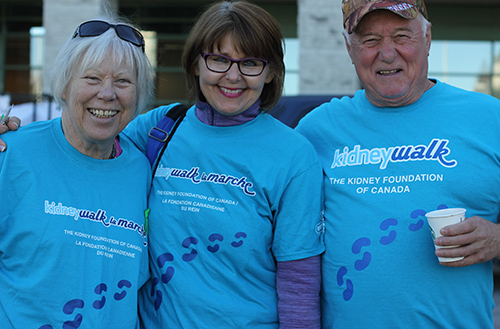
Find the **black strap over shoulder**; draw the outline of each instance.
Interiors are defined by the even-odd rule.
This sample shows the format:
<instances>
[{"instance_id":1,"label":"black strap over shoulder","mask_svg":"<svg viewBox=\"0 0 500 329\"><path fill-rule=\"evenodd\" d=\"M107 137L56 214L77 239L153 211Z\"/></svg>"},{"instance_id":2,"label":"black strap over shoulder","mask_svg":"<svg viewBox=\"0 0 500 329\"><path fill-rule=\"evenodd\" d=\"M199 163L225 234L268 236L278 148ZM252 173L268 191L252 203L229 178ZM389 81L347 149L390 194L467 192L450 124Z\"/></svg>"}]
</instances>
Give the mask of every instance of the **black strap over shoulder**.
<instances>
[{"instance_id":1,"label":"black strap over shoulder","mask_svg":"<svg viewBox=\"0 0 500 329\"><path fill-rule=\"evenodd\" d=\"M159 160L177 128L180 123L185 116L188 109L188 107L182 104L179 104L170 109L167 113L158 123L155 127L152 127L148 134L150 138L148 140L146 154L153 168L152 173L154 177Z\"/></svg>"}]
</instances>

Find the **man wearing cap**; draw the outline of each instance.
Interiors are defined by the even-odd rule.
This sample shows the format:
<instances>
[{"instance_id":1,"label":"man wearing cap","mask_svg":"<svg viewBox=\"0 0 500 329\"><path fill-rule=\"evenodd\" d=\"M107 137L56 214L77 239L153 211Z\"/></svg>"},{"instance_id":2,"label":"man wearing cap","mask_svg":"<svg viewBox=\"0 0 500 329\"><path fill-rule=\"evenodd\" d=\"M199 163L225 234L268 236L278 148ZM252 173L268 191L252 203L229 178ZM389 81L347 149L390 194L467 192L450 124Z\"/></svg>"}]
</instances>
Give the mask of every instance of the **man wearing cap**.
<instances>
[{"instance_id":1,"label":"man wearing cap","mask_svg":"<svg viewBox=\"0 0 500 329\"><path fill-rule=\"evenodd\" d=\"M363 87L354 96L337 99L322 105L303 118L296 129L313 143L323 164L325 188L326 251L323 257L322 328L454 328L493 328L493 291L492 258L500 256L500 230L497 222L500 206L500 101L488 95L465 91L428 77L428 56L431 43L431 28L423 0L343 0L344 28L347 49ZM434 246L425 215L433 209L467 208L466 221L441 230L443 237L436 239L437 251ZM439 263L437 257L464 257L461 261ZM460 246L455 248L441 248L454 245Z\"/></svg>"}]
</instances>

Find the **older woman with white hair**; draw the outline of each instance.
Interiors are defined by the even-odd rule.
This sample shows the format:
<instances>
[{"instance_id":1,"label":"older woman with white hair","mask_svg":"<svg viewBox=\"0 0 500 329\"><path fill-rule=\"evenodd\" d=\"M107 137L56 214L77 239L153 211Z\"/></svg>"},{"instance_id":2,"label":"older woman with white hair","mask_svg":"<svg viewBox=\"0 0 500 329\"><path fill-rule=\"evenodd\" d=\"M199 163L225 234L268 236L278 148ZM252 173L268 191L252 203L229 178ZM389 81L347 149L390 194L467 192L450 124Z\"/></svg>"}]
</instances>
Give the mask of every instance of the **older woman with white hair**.
<instances>
[{"instance_id":1,"label":"older woman with white hair","mask_svg":"<svg viewBox=\"0 0 500 329\"><path fill-rule=\"evenodd\" d=\"M54 69L51 77L53 95L63 110L61 118L34 123L2 136L11 147L0 155L0 328L135 328L137 321L137 291L147 278L147 222L145 218L150 181L150 167L147 160L128 139L119 135L125 126L145 108L154 88L154 75L144 51L144 40L138 29L111 16L82 23L62 48L54 62Z\"/></svg>"}]
</instances>

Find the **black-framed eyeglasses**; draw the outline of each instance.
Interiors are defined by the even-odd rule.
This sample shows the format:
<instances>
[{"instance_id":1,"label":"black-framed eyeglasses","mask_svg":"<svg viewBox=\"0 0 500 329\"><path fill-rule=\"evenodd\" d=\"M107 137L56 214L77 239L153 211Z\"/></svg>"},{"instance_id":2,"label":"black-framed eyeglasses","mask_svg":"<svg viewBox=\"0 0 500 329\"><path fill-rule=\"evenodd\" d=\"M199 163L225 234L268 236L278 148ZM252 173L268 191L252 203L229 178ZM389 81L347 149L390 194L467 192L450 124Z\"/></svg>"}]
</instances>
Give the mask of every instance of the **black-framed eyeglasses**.
<instances>
[{"instance_id":1,"label":"black-framed eyeglasses","mask_svg":"<svg viewBox=\"0 0 500 329\"><path fill-rule=\"evenodd\" d=\"M261 74L269 62L265 60L257 58L252 58L234 59L223 55L211 53L206 53L200 52L200 53L206 64L207 69L213 72L220 73L224 73L228 71L234 63L236 63L241 74L248 76L257 76Z\"/></svg>"},{"instance_id":2,"label":"black-framed eyeglasses","mask_svg":"<svg viewBox=\"0 0 500 329\"><path fill-rule=\"evenodd\" d=\"M136 29L130 26L123 24L111 24L107 22L99 20L93 20L82 23L75 31L73 35L73 39L74 38L79 35L81 37L92 37L101 35L105 32L111 27L114 28L118 37L134 45L142 48L143 52L145 51L145 43L143 35Z\"/></svg>"}]
</instances>

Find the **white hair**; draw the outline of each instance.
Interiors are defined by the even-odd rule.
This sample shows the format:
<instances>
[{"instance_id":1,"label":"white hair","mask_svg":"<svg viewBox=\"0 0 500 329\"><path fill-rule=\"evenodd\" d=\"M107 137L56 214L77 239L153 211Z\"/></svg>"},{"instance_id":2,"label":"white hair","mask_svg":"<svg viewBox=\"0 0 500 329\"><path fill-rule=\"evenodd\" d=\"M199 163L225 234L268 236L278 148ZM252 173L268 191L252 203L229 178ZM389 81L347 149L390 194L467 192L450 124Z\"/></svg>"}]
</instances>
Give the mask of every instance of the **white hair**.
<instances>
[{"instance_id":1,"label":"white hair","mask_svg":"<svg viewBox=\"0 0 500 329\"><path fill-rule=\"evenodd\" d=\"M63 99L64 92L74 74L83 72L88 69L97 66L107 58L111 58L117 63L123 63L130 66L136 74L137 81L136 82L137 92L136 115L145 110L154 94L154 71L143 49L119 38L113 28L111 28L101 35L93 37L72 37L66 41L60 50L54 62L50 77L51 87L54 98L63 109L67 107L66 100ZM97 19L113 24L124 24L133 26L124 22L118 18L108 15ZM77 68L80 72L76 72Z\"/></svg>"}]
</instances>

